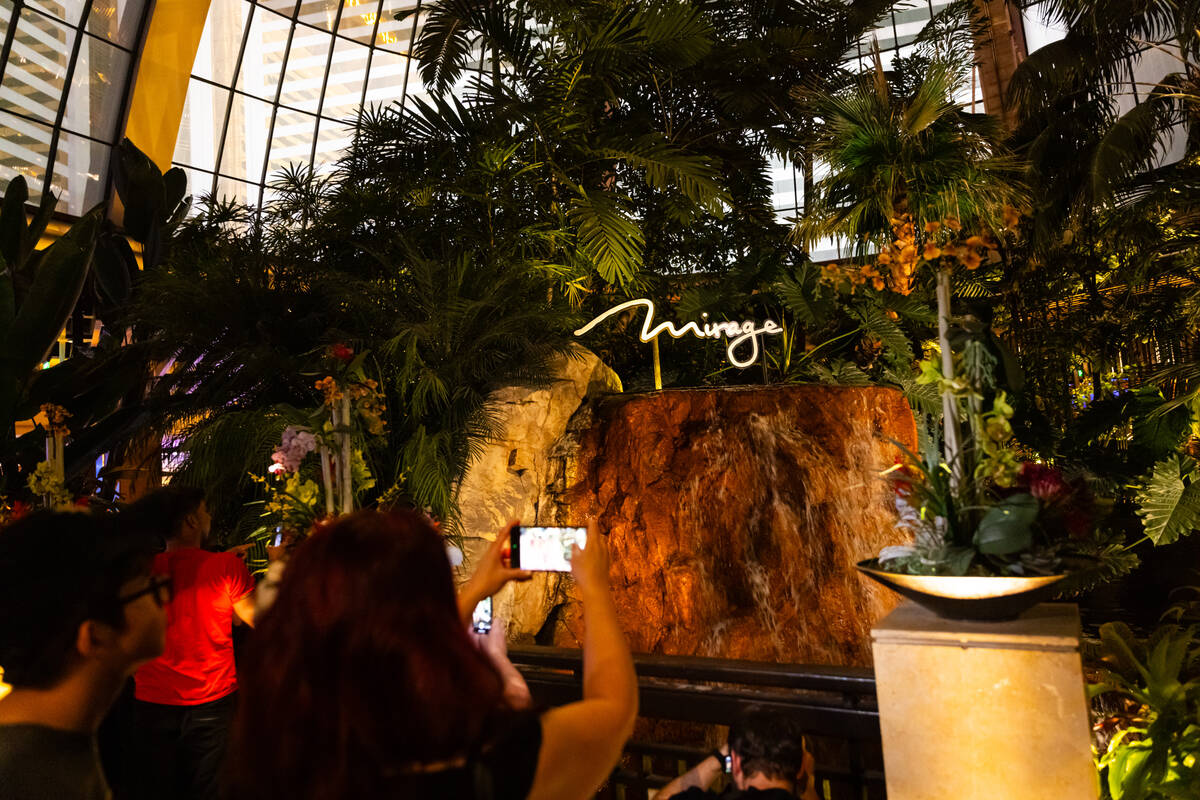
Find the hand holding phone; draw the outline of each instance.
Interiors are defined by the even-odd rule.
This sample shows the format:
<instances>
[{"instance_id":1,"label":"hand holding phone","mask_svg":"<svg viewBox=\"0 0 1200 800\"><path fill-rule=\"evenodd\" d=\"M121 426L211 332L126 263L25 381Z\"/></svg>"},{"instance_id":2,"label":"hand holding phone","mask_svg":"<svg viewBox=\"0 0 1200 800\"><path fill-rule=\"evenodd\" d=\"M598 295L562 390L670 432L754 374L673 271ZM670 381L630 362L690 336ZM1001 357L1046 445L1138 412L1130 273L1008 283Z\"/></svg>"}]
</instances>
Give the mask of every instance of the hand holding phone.
<instances>
[{"instance_id":1,"label":"hand holding phone","mask_svg":"<svg viewBox=\"0 0 1200 800\"><path fill-rule=\"evenodd\" d=\"M598 590L607 593L608 585L609 558L605 538L596 531L594 522L589 522L587 529L588 540L586 549L576 551L572 557L571 571L580 590L585 594Z\"/></svg>"},{"instance_id":2,"label":"hand holding phone","mask_svg":"<svg viewBox=\"0 0 1200 800\"><path fill-rule=\"evenodd\" d=\"M464 588L464 594L470 598L472 603L478 600L495 594L510 581L523 581L532 578L531 572L514 568L505 563L505 553L509 546L511 533L518 527L519 522L513 521L499 532L496 538L478 561L475 571ZM464 616L473 605L461 609Z\"/></svg>"}]
</instances>

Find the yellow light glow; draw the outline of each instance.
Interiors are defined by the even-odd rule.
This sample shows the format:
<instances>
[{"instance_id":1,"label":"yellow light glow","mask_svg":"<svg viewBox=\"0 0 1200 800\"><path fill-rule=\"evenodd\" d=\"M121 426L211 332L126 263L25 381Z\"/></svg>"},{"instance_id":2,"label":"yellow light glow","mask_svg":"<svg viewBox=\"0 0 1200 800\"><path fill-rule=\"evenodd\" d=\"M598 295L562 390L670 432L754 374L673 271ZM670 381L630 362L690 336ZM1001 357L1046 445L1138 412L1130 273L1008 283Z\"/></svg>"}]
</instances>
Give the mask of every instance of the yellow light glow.
<instances>
[{"instance_id":1,"label":"yellow light glow","mask_svg":"<svg viewBox=\"0 0 1200 800\"><path fill-rule=\"evenodd\" d=\"M395 32L389 31L384 31L379 33L379 39L382 44L395 44L398 40Z\"/></svg>"},{"instance_id":2,"label":"yellow light glow","mask_svg":"<svg viewBox=\"0 0 1200 800\"><path fill-rule=\"evenodd\" d=\"M970 599L1000 598L1058 582L1064 575L1040 576L938 576L935 584L928 580L929 576L922 576L888 572L859 564L859 568L887 584L921 591L941 597L961 600Z\"/></svg>"},{"instance_id":3,"label":"yellow light glow","mask_svg":"<svg viewBox=\"0 0 1200 800\"><path fill-rule=\"evenodd\" d=\"M641 298L628 301L611 308L574 332L574 336L582 336L606 319L629 309L641 306L646 308L647 312L639 337L642 342L650 342L664 331L673 338L682 338L689 333L700 339L719 339L723 336L728 338L727 357L732 365L745 369L757 361L759 353L758 336L762 334L773 335L782 333L782 328L772 320L768 319L759 327L752 321L734 322L730 321L708 322L708 313L702 313L703 324L690 321L677 328L670 320L651 327L656 308L650 299ZM736 350L748 341L751 346L751 355L746 359L738 358Z\"/></svg>"}]
</instances>

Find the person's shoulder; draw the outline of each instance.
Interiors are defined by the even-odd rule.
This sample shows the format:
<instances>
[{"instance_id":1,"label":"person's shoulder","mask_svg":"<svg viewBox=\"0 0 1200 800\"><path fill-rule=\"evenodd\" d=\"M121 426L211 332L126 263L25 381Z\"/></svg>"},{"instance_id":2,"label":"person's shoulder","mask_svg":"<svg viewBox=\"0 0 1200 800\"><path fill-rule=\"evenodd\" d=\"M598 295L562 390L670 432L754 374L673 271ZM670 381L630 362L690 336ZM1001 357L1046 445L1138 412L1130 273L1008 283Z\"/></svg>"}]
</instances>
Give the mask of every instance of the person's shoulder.
<instances>
[{"instance_id":1,"label":"person's shoulder","mask_svg":"<svg viewBox=\"0 0 1200 800\"><path fill-rule=\"evenodd\" d=\"M718 800L723 796L712 791L693 786L673 795L671 800Z\"/></svg>"},{"instance_id":2,"label":"person's shoulder","mask_svg":"<svg viewBox=\"0 0 1200 800\"><path fill-rule=\"evenodd\" d=\"M88 800L108 796L108 791L96 760L94 739L85 734L73 733L33 724L0 725L0 787L4 787L3 797L47 798Z\"/></svg>"},{"instance_id":3,"label":"person's shoulder","mask_svg":"<svg viewBox=\"0 0 1200 800\"><path fill-rule=\"evenodd\" d=\"M229 552L199 551L204 554L200 557L205 568L217 570L225 573L247 571L244 562L234 553Z\"/></svg>"}]
</instances>

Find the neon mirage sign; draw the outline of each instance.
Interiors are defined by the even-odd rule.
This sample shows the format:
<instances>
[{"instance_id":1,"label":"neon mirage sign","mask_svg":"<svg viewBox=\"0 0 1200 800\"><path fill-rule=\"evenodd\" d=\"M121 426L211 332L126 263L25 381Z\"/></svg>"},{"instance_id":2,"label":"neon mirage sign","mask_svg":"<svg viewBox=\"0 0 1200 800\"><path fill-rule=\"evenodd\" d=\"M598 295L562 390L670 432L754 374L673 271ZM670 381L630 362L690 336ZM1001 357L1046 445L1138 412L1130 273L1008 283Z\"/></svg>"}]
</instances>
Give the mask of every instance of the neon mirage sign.
<instances>
[{"instance_id":1,"label":"neon mirage sign","mask_svg":"<svg viewBox=\"0 0 1200 800\"><path fill-rule=\"evenodd\" d=\"M758 326L752 321L735 322L731 321L709 322L707 313L701 313L702 323L690 321L678 327L668 320L652 327L655 310L654 303L648 299L642 298L628 301L612 308L596 317L583 327L574 332L575 337L582 336L610 317L617 315L628 309L644 306L647 311L639 338L644 343L651 342L664 331L672 337L678 339L690 334L702 339L719 339L723 336L728 337L727 356L731 364L742 369L750 367L757 361L759 354L758 337L763 334L770 335L781 334L783 329L770 318ZM750 347L750 356L744 359L738 357L737 350L747 343Z\"/></svg>"}]
</instances>

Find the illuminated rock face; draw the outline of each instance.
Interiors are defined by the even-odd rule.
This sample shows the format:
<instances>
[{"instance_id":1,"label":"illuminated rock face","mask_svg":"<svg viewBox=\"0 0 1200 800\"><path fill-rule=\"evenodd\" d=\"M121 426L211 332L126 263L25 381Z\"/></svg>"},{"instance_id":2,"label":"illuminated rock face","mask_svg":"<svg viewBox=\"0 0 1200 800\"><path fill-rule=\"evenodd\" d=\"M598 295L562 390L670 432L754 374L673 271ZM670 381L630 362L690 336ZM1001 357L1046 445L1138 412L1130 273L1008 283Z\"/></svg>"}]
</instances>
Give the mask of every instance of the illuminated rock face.
<instances>
[{"instance_id":1,"label":"illuminated rock face","mask_svg":"<svg viewBox=\"0 0 1200 800\"><path fill-rule=\"evenodd\" d=\"M638 395L612 395L578 412L556 447L559 471L543 496L538 516L542 524L567 524L593 517L609 535L612 584L621 621L636 652L700 655L807 663L869 665L869 628L898 602L896 596L857 575L854 563L897 541L891 489L879 475L899 454L889 438L916 449L914 418L901 394L891 389L804 386L672 391ZM578 603L569 598L538 640L578 647L583 627Z\"/></svg>"}]
</instances>

